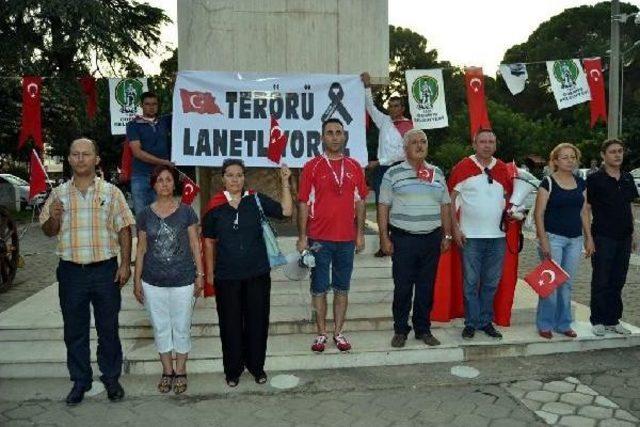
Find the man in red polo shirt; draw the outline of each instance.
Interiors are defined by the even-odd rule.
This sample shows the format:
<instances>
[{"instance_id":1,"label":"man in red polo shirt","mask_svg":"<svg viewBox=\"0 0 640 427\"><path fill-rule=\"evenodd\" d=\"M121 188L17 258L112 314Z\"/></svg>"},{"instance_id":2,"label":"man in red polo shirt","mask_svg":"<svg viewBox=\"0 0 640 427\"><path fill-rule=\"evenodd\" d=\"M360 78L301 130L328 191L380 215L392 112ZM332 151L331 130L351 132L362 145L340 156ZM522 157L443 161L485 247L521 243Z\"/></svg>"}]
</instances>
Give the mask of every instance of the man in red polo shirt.
<instances>
[{"instance_id":1,"label":"man in red polo shirt","mask_svg":"<svg viewBox=\"0 0 640 427\"><path fill-rule=\"evenodd\" d=\"M305 163L300 180L298 221L299 235L297 249L301 251L317 242L321 247L314 253L316 264L311 273L311 290L313 306L316 312L317 335L311 348L315 353L324 351L327 340L326 318L327 310L327 300L326 295L329 289L333 289L334 334L333 339L339 351L348 351L352 346L342 332L348 304L348 294L353 267L354 251L360 252L365 246L364 236L365 202L367 191L363 170L357 161L347 156L343 152L346 140L342 121L331 117L322 124L322 139L325 153Z\"/></svg>"}]
</instances>

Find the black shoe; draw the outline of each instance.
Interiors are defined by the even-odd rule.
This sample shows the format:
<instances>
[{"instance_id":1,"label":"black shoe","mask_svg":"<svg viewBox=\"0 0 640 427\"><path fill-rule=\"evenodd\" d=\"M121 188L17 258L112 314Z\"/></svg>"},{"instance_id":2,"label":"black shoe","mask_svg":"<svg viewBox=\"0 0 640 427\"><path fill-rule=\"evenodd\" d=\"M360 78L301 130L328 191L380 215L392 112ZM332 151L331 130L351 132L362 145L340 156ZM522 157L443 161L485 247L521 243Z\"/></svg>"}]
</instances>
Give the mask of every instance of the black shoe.
<instances>
[{"instance_id":1,"label":"black shoe","mask_svg":"<svg viewBox=\"0 0 640 427\"><path fill-rule=\"evenodd\" d=\"M91 384L87 385L84 385L80 383L74 383L74 385L69 393L66 398L66 402L67 406L74 406L82 402L85 393L91 389Z\"/></svg>"},{"instance_id":2,"label":"black shoe","mask_svg":"<svg viewBox=\"0 0 640 427\"><path fill-rule=\"evenodd\" d=\"M400 348L404 347L407 339L407 336L403 334L394 334L394 335L391 341L391 346L395 348Z\"/></svg>"},{"instance_id":3,"label":"black shoe","mask_svg":"<svg viewBox=\"0 0 640 427\"><path fill-rule=\"evenodd\" d=\"M473 338L475 334L475 330L474 328L469 326L465 326L462 332L462 338L465 339L471 339Z\"/></svg>"},{"instance_id":4,"label":"black shoe","mask_svg":"<svg viewBox=\"0 0 640 427\"><path fill-rule=\"evenodd\" d=\"M423 341L426 345L431 346L437 346L441 344L439 340L433 336L430 332L427 332L427 333L416 335L415 339Z\"/></svg>"},{"instance_id":5,"label":"black shoe","mask_svg":"<svg viewBox=\"0 0 640 427\"><path fill-rule=\"evenodd\" d=\"M107 392L107 396L110 401L115 402L122 400L125 394L124 390L120 384L117 380L110 382L103 382L104 385Z\"/></svg>"},{"instance_id":6,"label":"black shoe","mask_svg":"<svg viewBox=\"0 0 640 427\"><path fill-rule=\"evenodd\" d=\"M376 257L384 257L388 256L381 250L383 249L379 249L374 255Z\"/></svg>"},{"instance_id":7,"label":"black shoe","mask_svg":"<svg viewBox=\"0 0 640 427\"><path fill-rule=\"evenodd\" d=\"M482 328L482 331L487 335L493 338L500 339L503 337L501 333L495 329L495 327L491 323Z\"/></svg>"},{"instance_id":8,"label":"black shoe","mask_svg":"<svg viewBox=\"0 0 640 427\"><path fill-rule=\"evenodd\" d=\"M254 379L256 383L261 385L266 383L268 379L267 375L264 371L259 374L254 376Z\"/></svg>"}]
</instances>

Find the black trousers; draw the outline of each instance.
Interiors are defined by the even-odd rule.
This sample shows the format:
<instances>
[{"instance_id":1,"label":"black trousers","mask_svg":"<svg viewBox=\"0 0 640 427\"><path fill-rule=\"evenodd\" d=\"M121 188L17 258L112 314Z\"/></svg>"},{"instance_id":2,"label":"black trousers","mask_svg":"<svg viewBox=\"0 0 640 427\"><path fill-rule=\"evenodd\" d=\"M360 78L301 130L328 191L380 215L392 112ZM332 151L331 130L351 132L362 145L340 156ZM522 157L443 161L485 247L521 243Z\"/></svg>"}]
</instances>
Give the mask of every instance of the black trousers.
<instances>
[{"instance_id":1,"label":"black trousers","mask_svg":"<svg viewBox=\"0 0 640 427\"><path fill-rule=\"evenodd\" d=\"M621 293L626 280L630 257L632 241L631 236L623 240L618 240L593 234L596 252L591 256L592 267L591 296L590 303L591 313L590 320L593 325L599 324L610 326L618 324L623 312L623 305Z\"/></svg>"},{"instance_id":2,"label":"black trousers","mask_svg":"<svg viewBox=\"0 0 640 427\"><path fill-rule=\"evenodd\" d=\"M243 280L215 280L216 292L216 303L219 319L220 335L222 346L224 371L227 378L238 378L246 367L252 375L257 376L264 371L269 324L271 279L269 272L260 276Z\"/></svg>"},{"instance_id":3,"label":"black trousers","mask_svg":"<svg viewBox=\"0 0 640 427\"><path fill-rule=\"evenodd\" d=\"M122 350L118 330L118 316L121 306L121 295L119 286L114 282L118 261L114 258L94 265L84 266L61 260L57 269L57 277L59 284L59 299L64 322L64 339L67 350L67 365L72 381L86 385L91 384L93 375L90 360L90 303L93 307L96 330L98 338L97 355L98 366L102 374L101 381L112 382L120 377L122 366Z\"/></svg>"},{"instance_id":4,"label":"black trousers","mask_svg":"<svg viewBox=\"0 0 640 427\"><path fill-rule=\"evenodd\" d=\"M410 234L395 228L391 228L391 237L394 248L392 259L392 272L394 283L394 294L392 308L394 323L394 330L396 334L407 335L410 331L408 320L413 298L413 308L412 321L415 334L420 335L430 332L430 314L433 303L434 284L440 253L440 245L442 237L440 228L428 234Z\"/></svg>"}]
</instances>

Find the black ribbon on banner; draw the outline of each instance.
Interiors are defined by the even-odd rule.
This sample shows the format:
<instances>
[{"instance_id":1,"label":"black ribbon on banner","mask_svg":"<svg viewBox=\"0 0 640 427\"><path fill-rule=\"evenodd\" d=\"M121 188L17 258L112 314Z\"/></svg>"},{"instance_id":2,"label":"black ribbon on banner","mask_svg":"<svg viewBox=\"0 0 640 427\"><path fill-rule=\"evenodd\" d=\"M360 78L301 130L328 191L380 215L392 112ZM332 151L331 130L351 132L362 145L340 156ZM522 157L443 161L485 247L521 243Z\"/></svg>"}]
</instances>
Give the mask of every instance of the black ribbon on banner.
<instances>
[{"instance_id":1,"label":"black ribbon on banner","mask_svg":"<svg viewBox=\"0 0 640 427\"><path fill-rule=\"evenodd\" d=\"M339 82L333 82L328 92L328 96L331 102L324 113L321 118L322 122L323 122L332 117L336 111L342 116L346 124L350 124L353 119L341 101L344 97L344 90Z\"/></svg>"}]
</instances>

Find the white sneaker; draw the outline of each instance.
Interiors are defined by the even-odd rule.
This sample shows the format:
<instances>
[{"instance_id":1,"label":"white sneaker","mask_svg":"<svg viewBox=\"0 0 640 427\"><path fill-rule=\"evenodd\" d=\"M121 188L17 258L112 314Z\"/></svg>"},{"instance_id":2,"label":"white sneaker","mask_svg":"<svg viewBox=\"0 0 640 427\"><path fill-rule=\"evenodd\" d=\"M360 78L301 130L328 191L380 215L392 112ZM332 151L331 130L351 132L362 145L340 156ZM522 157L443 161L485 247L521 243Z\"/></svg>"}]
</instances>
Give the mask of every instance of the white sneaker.
<instances>
[{"instance_id":1,"label":"white sneaker","mask_svg":"<svg viewBox=\"0 0 640 427\"><path fill-rule=\"evenodd\" d=\"M597 324L592 327L592 331L595 336L597 336L601 337L605 335L606 331L605 326L601 324Z\"/></svg>"},{"instance_id":2,"label":"white sneaker","mask_svg":"<svg viewBox=\"0 0 640 427\"><path fill-rule=\"evenodd\" d=\"M631 331L628 329L624 327L619 323L613 326L605 326L605 329L608 331L614 332L618 334L625 335L630 335Z\"/></svg>"}]
</instances>

